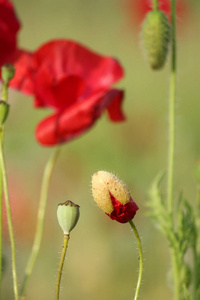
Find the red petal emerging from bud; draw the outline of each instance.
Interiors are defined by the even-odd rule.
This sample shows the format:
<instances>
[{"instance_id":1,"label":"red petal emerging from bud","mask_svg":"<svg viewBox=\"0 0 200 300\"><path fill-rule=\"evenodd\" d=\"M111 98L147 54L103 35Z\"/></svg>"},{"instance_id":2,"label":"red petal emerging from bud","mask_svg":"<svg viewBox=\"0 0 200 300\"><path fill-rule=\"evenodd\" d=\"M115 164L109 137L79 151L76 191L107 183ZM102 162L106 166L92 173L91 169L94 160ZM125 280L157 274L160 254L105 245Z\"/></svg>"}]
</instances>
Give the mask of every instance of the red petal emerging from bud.
<instances>
[{"instance_id":1,"label":"red petal emerging from bud","mask_svg":"<svg viewBox=\"0 0 200 300\"><path fill-rule=\"evenodd\" d=\"M139 209L137 205L130 196L130 202L123 204L116 199L111 193L110 195L111 199L114 209L111 214L106 214L113 220L115 220L121 223L125 223L130 221L131 220L132 220L135 215L137 210Z\"/></svg>"}]
</instances>

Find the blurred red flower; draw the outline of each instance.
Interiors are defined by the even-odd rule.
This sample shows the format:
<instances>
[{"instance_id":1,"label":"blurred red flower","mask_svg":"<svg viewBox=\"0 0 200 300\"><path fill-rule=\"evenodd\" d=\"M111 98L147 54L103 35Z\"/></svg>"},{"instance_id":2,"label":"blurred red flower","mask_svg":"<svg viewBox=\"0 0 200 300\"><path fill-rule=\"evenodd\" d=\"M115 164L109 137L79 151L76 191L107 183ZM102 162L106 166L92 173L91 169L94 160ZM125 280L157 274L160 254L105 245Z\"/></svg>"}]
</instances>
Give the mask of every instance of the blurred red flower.
<instances>
[{"instance_id":1,"label":"blurred red flower","mask_svg":"<svg viewBox=\"0 0 200 300\"><path fill-rule=\"evenodd\" d=\"M132 15L132 16L137 23L141 24L145 16L148 12L152 10L152 0L128 0L128 4L129 10ZM187 0L177 0L177 5L176 3L177 10L177 14L178 18L183 18L188 9L188 7ZM163 11L169 19L170 21L171 5L171 0L158 0L159 4L159 9Z\"/></svg>"},{"instance_id":2,"label":"blurred red flower","mask_svg":"<svg viewBox=\"0 0 200 300\"><path fill-rule=\"evenodd\" d=\"M28 62L30 58L31 54L27 51L21 50L23 49L18 49L17 44L17 34L20 28L20 23L16 15L14 8L12 4L9 0L0 0L0 67L6 63L11 63L15 64L16 69L15 76L15 82L17 86L23 86L23 90L27 90L29 86L29 77L27 77ZM20 64L20 70L18 67Z\"/></svg>"},{"instance_id":3,"label":"blurred red flower","mask_svg":"<svg viewBox=\"0 0 200 300\"><path fill-rule=\"evenodd\" d=\"M8 0L0 0L0 65L1 65L7 62L8 57L11 55L15 52L17 43L17 38L16 40L17 33L20 28L20 23L15 13L12 3Z\"/></svg>"},{"instance_id":4,"label":"blurred red flower","mask_svg":"<svg viewBox=\"0 0 200 300\"><path fill-rule=\"evenodd\" d=\"M113 84L123 77L123 70L119 63L114 59L110 57L105 57L95 53L75 42L66 40L56 40L47 43L42 46L35 52L30 52L17 47L17 33L20 28L20 23L17 18L12 3L8 0L0 0L0 66L6 63L10 63L14 64L16 69L15 76L10 82L10 86L24 93L34 96L34 101L35 107L40 107L50 108L54 110L53 114L41 121L36 130L36 138L41 144L50 146L66 142L80 135L90 128L106 109L109 116L112 121L123 121L124 117L121 109L121 105L123 97L123 91L110 88Z\"/></svg>"},{"instance_id":5,"label":"blurred red flower","mask_svg":"<svg viewBox=\"0 0 200 300\"><path fill-rule=\"evenodd\" d=\"M88 130L106 109L109 116L112 121L121 121L125 119L121 110L121 104L123 96L123 91L115 89L111 89L110 86L123 77L123 70L119 63L114 59L110 57L104 57L95 53L75 42L67 40L55 40L45 44L32 54L32 58L29 57L29 62L26 60L29 64L29 82L24 87L23 78L16 76L11 82L11 86L19 89L24 92L34 95L35 99L34 101L35 107L42 107L54 109L54 113L40 122L36 130L36 139L43 145L51 146L72 140ZM21 65L23 74L23 62ZM18 66L20 73L20 63Z\"/></svg>"}]
</instances>

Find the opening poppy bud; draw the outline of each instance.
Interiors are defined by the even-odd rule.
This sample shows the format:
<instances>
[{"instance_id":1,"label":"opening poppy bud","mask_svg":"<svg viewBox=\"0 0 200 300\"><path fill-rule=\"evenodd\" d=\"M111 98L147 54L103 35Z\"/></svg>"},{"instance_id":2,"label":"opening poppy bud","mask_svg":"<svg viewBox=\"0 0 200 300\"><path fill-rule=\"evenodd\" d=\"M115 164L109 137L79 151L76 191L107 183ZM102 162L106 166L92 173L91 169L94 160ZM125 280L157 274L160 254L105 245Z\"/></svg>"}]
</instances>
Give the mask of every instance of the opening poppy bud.
<instances>
[{"instance_id":1,"label":"opening poppy bud","mask_svg":"<svg viewBox=\"0 0 200 300\"><path fill-rule=\"evenodd\" d=\"M138 207L131 197L129 191L123 182L118 179L117 177L110 173L105 171L99 171L92 176L92 189L93 197L98 206L112 219L117 221L121 223L125 223L133 219L138 209Z\"/></svg>"},{"instance_id":2,"label":"opening poppy bud","mask_svg":"<svg viewBox=\"0 0 200 300\"><path fill-rule=\"evenodd\" d=\"M68 200L67 201L58 205L57 214L58 222L64 233L65 234L69 234L71 230L75 227L78 221L80 214L79 209L79 205L73 203L72 201Z\"/></svg>"},{"instance_id":3,"label":"opening poppy bud","mask_svg":"<svg viewBox=\"0 0 200 300\"><path fill-rule=\"evenodd\" d=\"M163 12L161 11L152 11L147 14L145 19L143 23L142 32L142 41L145 49L146 55L150 65L153 69L157 70L163 67L164 63L165 63L168 51L168 46L170 41L171 35L171 27L167 18Z\"/></svg>"},{"instance_id":4,"label":"opening poppy bud","mask_svg":"<svg viewBox=\"0 0 200 300\"><path fill-rule=\"evenodd\" d=\"M15 73L15 68L12 64L8 63L4 65L1 68L1 75L2 79L5 84L8 84L10 80L14 77Z\"/></svg>"},{"instance_id":5,"label":"opening poppy bud","mask_svg":"<svg viewBox=\"0 0 200 300\"><path fill-rule=\"evenodd\" d=\"M9 104L2 100L0 100L0 129L1 127L5 122L7 118L9 111Z\"/></svg>"}]
</instances>

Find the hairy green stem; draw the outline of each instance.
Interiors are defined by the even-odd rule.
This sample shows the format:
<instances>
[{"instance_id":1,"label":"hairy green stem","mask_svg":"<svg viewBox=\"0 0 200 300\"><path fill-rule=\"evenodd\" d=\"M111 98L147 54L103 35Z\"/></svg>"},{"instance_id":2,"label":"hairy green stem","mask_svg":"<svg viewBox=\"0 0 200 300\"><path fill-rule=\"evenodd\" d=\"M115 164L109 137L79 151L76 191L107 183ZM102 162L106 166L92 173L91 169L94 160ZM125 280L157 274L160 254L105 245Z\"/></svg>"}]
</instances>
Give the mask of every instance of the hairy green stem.
<instances>
[{"instance_id":1,"label":"hairy green stem","mask_svg":"<svg viewBox=\"0 0 200 300\"><path fill-rule=\"evenodd\" d=\"M10 204L9 198L7 181L5 164L4 161L3 147L4 133L4 125L1 125L0 130L0 153L1 151L0 168L0 294L1 292L2 268L2 250L3 246L2 237L2 217L3 195L3 189L4 189L6 208L7 217L9 232L11 245L12 261L13 284L15 299L18 299L18 288L17 281L16 262L15 245L13 229L12 222ZM2 82L1 100L8 102L8 87L9 87L8 83Z\"/></svg>"},{"instance_id":2,"label":"hairy green stem","mask_svg":"<svg viewBox=\"0 0 200 300\"><path fill-rule=\"evenodd\" d=\"M171 0L171 11L172 29L172 33L171 54L172 52L171 65L170 85L169 94L169 137L168 160L167 196L168 211L171 221L172 228L174 228L174 173L175 169L174 165L175 157L175 126L176 116L175 112L176 92L176 75L177 71L176 62L176 0ZM174 300L180 300L180 286L179 269L178 260L177 256L176 249L171 249L171 255L173 272L174 284Z\"/></svg>"},{"instance_id":3,"label":"hairy green stem","mask_svg":"<svg viewBox=\"0 0 200 300\"><path fill-rule=\"evenodd\" d=\"M5 164L4 159L3 150L2 141L0 141L0 161L2 176L3 186L5 198L6 211L7 215L7 219L9 232L11 247L12 265L13 283L15 300L17 300L19 299L18 292L17 275L16 266L16 256L15 245L13 228L12 221L10 204L9 197L7 180Z\"/></svg>"},{"instance_id":4,"label":"hairy green stem","mask_svg":"<svg viewBox=\"0 0 200 300\"><path fill-rule=\"evenodd\" d=\"M200 183L198 183L197 186L197 194L196 198L197 196L196 203L196 219L197 235L197 247L199 253L200 251L200 237L199 239L200 235L199 237L200 233Z\"/></svg>"},{"instance_id":5,"label":"hairy green stem","mask_svg":"<svg viewBox=\"0 0 200 300\"><path fill-rule=\"evenodd\" d=\"M197 186L196 205L195 219L196 225L196 231L194 245L192 246L193 250L193 262L194 276L193 283L193 298L194 300L198 300L198 295L197 290L198 292L199 273L199 262L200 244L200 188L199 177L197 180Z\"/></svg>"},{"instance_id":6,"label":"hairy green stem","mask_svg":"<svg viewBox=\"0 0 200 300\"><path fill-rule=\"evenodd\" d=\"M8 83L3 82L2 85L2 91L1 100L5 101L6 103L8 100Z\"/></svg>"},{"instance_id":7,"label":"hairy green stem","mask_svg":"<svg viewBox=\"0 0 200 300\"><path fill-rule=\"evenodd\" d=\"M139 295L140 288L142 280L143 268L143 253L142 249L141 240L139 234L135 225L132 220L130 221L129 222L135 235L138 247L139 253L139 271L137 284L136 289L134 300L137 300Z\"/></svg>"},{"instance_id":8,"label":"hairy green stem","mask_svg":"<svg viewBox=\"0 0 200 300\"><path fill-rule=\"evenodd\" d=\"M174 289L174 299L176 300L180 300L180 270L179 265L178 254L175 248L174 247L171 251L172 264L173 268L173 273Z\"/></svg>"},{"instance_id":9,"label":"hairy green stem","mask_svg":"<svg viewBox=\"0 0 200 300\"><path fill-rule=\"evenodd\" d=\"M174 172L175 150L175 111L176 89L176 74L177 70L176 63L176 0L171 0L171 5L172 11L171 15L172 23L172 41L171 46L172 50L171 71L170 82L169 103L169 138L168 159L168 187L167 191L168 209L170 216L171 214L172 221L173 223L173 210L174 176Z\"/></svg>"},{"instance_id":10,"label":"hairy green stem","mask_svg":"<svg viewBox=\"0 0 200 300\"><path fill-rule=\"evenodd\" d=\"M53 169L58 156L60 152L60 147L57 147L51 156L46 165L43 176L41 191L40 199L39 204L38 211L36 228L34 240L31 253L25 270L24 280L23 281L20 293L21 299L23 299L26 289L27 284L33 269L36 259L38 255L41 243L43 232L46 207L48 196L49 186L52 174Z\"/></svg>"},{"instance_id":11,"label":"hairy green stem","mask_svg":"<svg viewBox=\"0 0 200 300\"><path fill-rule=\"evenodd\" d=\"M159 9L158 0L153 0L153 4L152 2L153 6L153 10L156 11Z\"/></svg>"},{"instance_id":12,"label":"hairy green stem","mask_svg":"<svg viewBox=\"0 0 200 300\"><path fill-rule=\"evenodd\" d=\"M1 289L2 271L2 259L3 255L2 248L3 250L2 233L2 217L3 199L3 189L2 174L1 167L0 170L0 298L1 296ZM8 84L5 84L3 81L2 86L2 90L1 99L6 102L8 101ZM3 146L4 125L0 129L0 141L2 144Z\"/></svg>"},{"instance_id":13,"label":"hairy green stem","mask_svg":"<svg viewBox=\"0 0 200 300\"><path fill-rule=\"evenodd\" d=\"M193 259L194 271L193 288L193 298L191 299L195 300L198 300L197 289L198 291L199 272L198 255L197 250L197 239L196 242L193 248Z\"/></svg>"},{"instance_id":14,"label":"hairy green stem","mask_svg":"<svg viewBox=\"0 0 200 300\"><path fill-rule=\"evenodd\" d=\"M59 300L60 289L60 285L61 281L62 271L63 267L66 254L68 244L70 236L69 234L65 234L64 237L62 250L59 266L57 275L56 288L56 295L55 299L58 300Z\"/></svg>"},{"instance_id":15,"label":"hairy green stem","mask_svg":"<svg viewBox=\"0 0 200 300\"><path fill-rule=\"evenodd\" d=\"M2 235L2 210L3 194L2 177L2 172L0 169L0 300L1 298L1 288L2 272L2 265L3 253L2 248L3 250Z\"/></svg>"}]
</instances>

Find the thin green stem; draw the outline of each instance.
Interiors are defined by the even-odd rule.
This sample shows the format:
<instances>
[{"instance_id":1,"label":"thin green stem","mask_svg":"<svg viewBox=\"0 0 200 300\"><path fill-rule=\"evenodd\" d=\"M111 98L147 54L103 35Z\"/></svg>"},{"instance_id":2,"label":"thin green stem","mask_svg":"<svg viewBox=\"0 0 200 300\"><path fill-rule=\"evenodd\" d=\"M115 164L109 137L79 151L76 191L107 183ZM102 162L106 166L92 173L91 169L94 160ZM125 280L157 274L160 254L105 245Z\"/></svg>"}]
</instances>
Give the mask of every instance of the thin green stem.
<instances>
[{"instance_id":1,"label":"thin green stem","mask_svg":"<svg viewBox=\"0 0 200 300\"><path fill-rule=\"evenodd\" d=\"M1 100L5 101L6 103L8 100L8 83L3 82L2 85L2 91Z\"/></svg>"},{"instance_id":2,"label":"thin green stem","mask_svg":"<svg viewBox=\"0 0 200 300\"><path fill-rule=\"evenodd\" d=\"M156 11L160 8L159 7L158 0L153 0L153 4L152 2L153 6L153 10Z\"/></svg>"},{"instance_id":3,"label":"thin green stem","mask_svg":"<svg viewBox=\"0 0 200 300\"><path fill-rule=\"evenodd\" d=\"M174 228L174 174L175 168L174 164L175 160L175 126L176 116L175 112L176 92L176 75L177 71L176 62L176 0L171 0L171 12L172 28L171 59L171 73L170 77L169 100L169 135L168 158L168 162L167 195L168 211L171 221L172 228ZM180 300L180 289L179 270L178 259L176 249L172 249L171 252L172 265L173 269L174 287L174 300Z\"/></svg>"},{"instance_id":4,"label":"thin green stem","mask_svg":"<svg viewBox=\"0 0 200 300\"><path fill-rule=\"evenodd\" d=\"M169 138L168 159L168 174L167 191L168 209L170 216L171 214L172 223L173 225L173 210L174 182L174 172L175 150L175 111L176 89L176 2L175 0L171 0L172 14L172 55L171 68L170 83L169 104Z\"/></svg>"},{"instance_id":5,"label":"thin green stem","mask_svg":"<svg viewBox=\"0 0 200 300\"><path fill-rule=\"evenodd\" d=\"M2 206L3 194L2 177L2 172L0 169L0 299L1 297L1 288L2 272L2 265L3 253L2 248L3 250L2 235Z\"/></svg>"},{"instance_id":6,"label":"thin green stem","mask_svg":"<svg viewBox=\"0 0 200 300\"><path fill-rule=\"evenodd\" d=\"M3 190L2 173L0 168L0 298L1 296L1 289L2 271L2 251L3 247L2 238L2 212L3 194ZM1 100L5 101L6 103L8 100L8 84L5 84L3 81L2 85L2 89ZM0 129L0 141L2 144L3 146L4 125Z\"/></svg>"},{"instance_id":7,"label":"thin green stem","mask_svg":"<svg viewBox=\"0 0 200 300\"><path fill-rule=\"evenodd\" d=\"M198 300L197 289L198 289L199 273L199 268L198 259L197 248L197 244L196 242L193 248L193 260L194 272L193 293L193 297L192 299L194 300Z\"/></svg>"},{"instance_id":8,"label":"thin green stem","mask_svg":"<svg viewBox=\"0 0 200 300\"><path fill-rule=\"evenodd\" d=\"M61 149L60 147L57 147L51 156L46 165L43 176L41 191L39 204L38 211L36 228L34 240L31 253L25 270L24 280L23 281L20 293L21 299L23 299L26 289L27 284L33 269L36 259L38 255L41 243L43 233L44 223L46 208L48 197L49 186L52 174L53 169Z\"/></svg>"},{"instance_id":9,"label":"thin green stem","mask_svg":"<svg viewBox=\"0 0 200 300\"><path fill-rule=\"evenodd\" d=\"M0 299L1 297L1 288L2 276L2 272L3 264L2 266L3 252L3 248L2 225L3 220L2 219L3 199L3 184L2 171L0 166ZM0 142L3 148L4 127L4 124L0 129ZM1 163L0 165L1 167Z\"/></svg>"},{"instance_id":10,"label":"thin green stem","mask_svg":"<svg viewBox=\"0 0 200 300\"><path fill-rule=\"evenodd\" d=\"M69 234L65 234L64 236L63 245L60 261L57 275L56 288L56 295L55 299L58 300L59 300L60 289L60 285L61 281L62 271L63 267L66 254L68 244L70 236Z\"/></svg>"},{"instance_id":11,"label":"thin green stem","mask_svg":"<svg viewBox=\"0 0 200 300\"><path fill-rule=\"evenodd\" d=\"M173 270L173 274L174 288L174 299L176 300L180 300L180 280L179 261L178 254L175 248L174 248L172 249L171 250L171 254Z\"/></svg>"},{"instance_id":12,"label":"thin green stem","mask_svg":"<svg viewBox=\"0 0 200 300\"><path fill-rule=\"evenodd\" d=\"M17 275L16 266L16 256L15 245L13 229L12 223L11 212L9 197L8 190L7 178L6 174L6 170L4 160L3 150L2 141L0 141L0 161L2 176L4 193L5 197L5 201L7 217L8 226L10 238L11 248L12 264L13 284L14 290L15 300L18 300L19 299L18 292Z\"/></svg>"},{"instance_id":13,"label":"thin green stem","mask_svg":"<svg viewBox=\"0 0 200 300\"><path fill-rule=\"evenodd\" d=\"M197 193L196 208L196 218L197 234L197 248L200 253L200 246L199 242L200 242L199 236L200 232L200 183L198 183L197 186Z\"/></svg>"},{"instance_id":14,"label":"thin green stem","mask_svg":"<svg viewBox=\"0 0 200 300\"><path fill-rule=\"evenodd\" d=\"M142 249L141 240L139 234L135 225L132 220L130 221L129 222L132 228L135 235L138 247L139 253L139 271L137 284L136 289L134 300L137 300L138 298L140 288L142 280L143 268L143 253Z\"/></svg>"},{"instance_id":15,"label":"thin green stem","mask_svg":"<svg viewBox=\"0 0 200 300\"><path fill-rule=\"evenodd\" d=\"M200 251L200 238L199 240L200 234L199 236L200 232L200 184L198 179L197 181L197 188L196 211L195 215L196 229L195 239L193 247L193 265L194 271L193 290L193 299L196 300L198 299L198 293L197 295L199 276L199 257L198 255Z\"/></svg>"}]
</instances>

